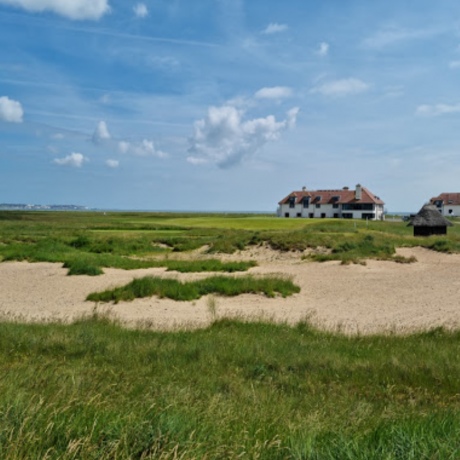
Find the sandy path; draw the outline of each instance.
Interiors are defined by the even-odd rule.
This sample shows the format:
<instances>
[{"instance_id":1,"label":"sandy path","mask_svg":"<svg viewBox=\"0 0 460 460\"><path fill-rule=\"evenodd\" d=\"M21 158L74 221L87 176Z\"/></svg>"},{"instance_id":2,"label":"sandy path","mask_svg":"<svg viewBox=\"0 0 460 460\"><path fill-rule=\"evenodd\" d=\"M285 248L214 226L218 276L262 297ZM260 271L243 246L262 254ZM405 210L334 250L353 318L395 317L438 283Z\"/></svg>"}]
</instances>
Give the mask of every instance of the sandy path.
<instances>
[{"instance_id":1,"label":"sandy path","mask_svg":"<svg viewBox=\"0 0 460 460\"><path fill-rule=\"evenodd\" d=\"M236 316L246 318L264 318L276 321L295 323L307 317L320 327L338 329L351 333L396 332L407 332L439 326L460 328L460 254L447 255L420 248L398 250L401 255L417 257L417 263L405 264L369 260L365 265L342 266L338 262L316 263L302 261L299 254L282 254L264 249L251 250L229 257L238 260L255 259L260 265L249 271L254 274L288 274L301 288L301 292L291 297L270 299L256 295L244 295L234 298L216 298L218 316ZM96 277L80 276L68 277L60 264L40 263L8 262L0 264L0 316L25 321L71 321L94 311L95 304L84 300L88 293L125 284L134 278L150 274L173 277L182 280L210 276L206 274L186 275L155 269L129 271L105 269L105 275ZM97 311L109 313L128 325L166 329L206 326L211 320L207 297L194 302L178 302L154 297L111 305L97 305Z\"/></svg>"}]
</instances>

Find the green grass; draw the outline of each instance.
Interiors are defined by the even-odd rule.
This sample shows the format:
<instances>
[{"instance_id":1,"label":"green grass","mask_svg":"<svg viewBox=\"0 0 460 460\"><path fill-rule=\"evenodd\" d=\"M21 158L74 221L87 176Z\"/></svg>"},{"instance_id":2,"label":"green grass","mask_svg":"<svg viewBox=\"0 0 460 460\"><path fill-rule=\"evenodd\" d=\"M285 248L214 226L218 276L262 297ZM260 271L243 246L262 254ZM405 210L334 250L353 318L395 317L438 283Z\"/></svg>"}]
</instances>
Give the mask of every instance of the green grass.
<instances>
[{"instance_id":1,"label":"green grass","mask_svg":"<svg viewBox=\"0 0 460 460\"><path fill-rule=\"evenodd\" d=\"M238 277L232 277L216 276L192 282L183 282L173 279L168 279L148 276L136 279L124 286L88 295L87 300L98 302L116 302L154 296L181 301L195 300L209 294L216 294L224 296L235 296L246 293L263 294L269 297L274 297L277 293L284 297L300 292L300 288L292 283L291 279L272 276L258 278L250 276Z\"/></svg>"},{"instance_id":2,"label":"green grass","mask_svg":"<svg viewBox=\"0 0 460 460\"><path fill-rule=\"evenodd\" d=\"M79 253L99 268L114 266L121 268L150 266L149 259L174 252L187 252L207 246L209 253L232 253L255 245L266 244L278 251L303 251L309 248L327 249L327 257L315 255L314 260L339 260L345 263L361 263L367 258L387 259L402 262L401 257L395 257L395 248L401 247L422 246L438 251L454 253L460 252L460 224L448 228L448 235L419 238L413 236L413 229L404 222L373 222L342 219L285 219L261 215L150 213L103 213L13 212L0 212L0 260L49 260L69 263ZM128 260L137 259L137 263ZM95 260L97 254L101 259Z\"/></svg>"},{"instance_id":3,"label":"green grass","mask_svg":"<svg viewBox=\"0 0 460 460\"><path fill-rule=\"evenodd\" d=\"M298 460L375 459L397 460L459 459L460 453L460 333L437 329L424 333L405 336L350 337L317 331L306 323L293 327L263 323L245 323L222 320L203 330L168 333L124 329L106 320L96 317L69 325L28 325L0 322L0 459L11 460L30 458L67 459L231 459L242 458L268 460L289 459Z\"/></svg>"},{"instance_id":4,"label":"green grass","mask_svg":"<svg viewBox=\"0 0 460 460\"><path fill-rule=\"evenodd\" d=\"M41 240L34 244L28 243L13 243L0 249L4 261L14 260L34 262L62 262L64 267L69 269L68 275L78 275L82 274L97 275L102 273L102 268L107 267L129 270L145 268L164 267L168 270L172 270L185 273L192 272L214 271L219 272L232 272L245 271L256 265L256 261L222 262L216 259L176 260L168 258L138 258L128 257L112 251L102 251L98 245L98 251L91 251L85 243L89 240L85 237L79 237L68 244L56 239L46 238Z\"/></svg>"}]
</instances>

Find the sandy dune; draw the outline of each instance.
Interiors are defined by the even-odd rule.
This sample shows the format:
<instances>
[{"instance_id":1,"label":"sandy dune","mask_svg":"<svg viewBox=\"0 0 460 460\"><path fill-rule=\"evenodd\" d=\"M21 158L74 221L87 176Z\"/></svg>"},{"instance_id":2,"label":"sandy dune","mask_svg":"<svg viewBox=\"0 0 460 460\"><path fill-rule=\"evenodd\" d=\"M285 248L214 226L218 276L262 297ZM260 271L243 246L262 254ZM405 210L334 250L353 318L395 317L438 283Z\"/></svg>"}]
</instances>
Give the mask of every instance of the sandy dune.
<instances>
[{"instance_id":1,"label":"sandy dune","mask_svg":"<svg viewBox=\"0 0 460 460\"><path fill-rule=\"evenodd\" d=\"M339 329L345 332L365 334L379 332L405 333L440 326L460 328L460 254L447 255L420 248L400 249L397 253L418 258L416 263L408 264L368 260L366 265L341 265L337 262L317 263L302 261L299 253L278 253L261 247L224 258L239 260L257 260L259 265L249 271L254 274L289 274L301 288L301 292L291 297L270 299L257 295L244 295L234 298L215 297L218 317L262 318L282 322L295 323L306 318L323 328ZM88 293L128 283L131 279L149 274L185 279L208 277L209 273L187 275L155 269L129 271L105 269L103 277L66 276L67 271L60 264L40 263L9 262L0 264L0 318L27 321L72 321L95 310L112 315L127 325L164 329L201 327L210 323L211 317L208 297L194 302L179 302L156 298L140 299L115 305L91 303L84 300Z\"/></svg>"}]
</instances>

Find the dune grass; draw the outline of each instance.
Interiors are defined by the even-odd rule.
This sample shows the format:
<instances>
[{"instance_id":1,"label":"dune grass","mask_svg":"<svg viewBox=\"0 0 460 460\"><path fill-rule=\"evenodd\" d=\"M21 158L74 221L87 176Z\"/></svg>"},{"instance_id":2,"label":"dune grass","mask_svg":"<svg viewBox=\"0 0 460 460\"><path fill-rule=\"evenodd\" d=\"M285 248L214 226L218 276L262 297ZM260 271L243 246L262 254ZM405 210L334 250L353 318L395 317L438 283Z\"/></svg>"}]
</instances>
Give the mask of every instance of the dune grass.
<instances>
[{"instance_id":1,"label":"dune grass","mask_svg":"<svg viewBox=\"0 0 460 460\"><path fill-rule=\"evenodd\" d=\"M222 320L203 330L170 332L124 329L106 319L95 317L69 325L30 325L0 322L0 458L7 460L30 458L67 459L229 459L242 458L268 460L405 459L456 459L460 457L460 333L437 329L424 333L401 336L348 336L317 331L306 322L292 327L261 322L251 323Z\"/></svg>"},{"instance_id":2,"label":"dune grass","mask_svg":"<svg viewBox=\"0 0 460 460\"><path fill-rule=\"evenodd\" d=\"M114 302L134 300L134 299L155 296L181 301L189 301L198 299L203 296L210 294L216 294L229 297L248 293L263 294L270 298L278 294L284 297L300 292L300 288L292 282L290 278L275 276L255 277L251 276L233 277L215 276L196 281L184 282L172 279L147 276L136 279L124 286L88 295L86 300L98 302Z\"/></svg>"},{"instance_id":3,"label":"dune grass","mask_svg":"<svg viewBox=\"0 0 460 460\"><path fill-rule=\"evenodd\" d=\"M20 261L25 260L32 262L62 262L64 267L69 269L68 275L76 275L80 274L95 275L101 274L104 267L130 270L144 268L164 267L170 271L176 271L185 273L209 271L222 272L231 272L245 271L256 265L256 261L245 261L223 262L217 259L176 260L172 258L151 258L129 257L122 254L117 254L102 251L92 252L85 250L83 246L77 245L73 242L67 244L57 239L45 238L34 244L26 243L13 243L0 250L5 261L16 260Z\"/></svg>"},{"instance_id":4,"label":"dune grass","mask_svg":"<svg viewBox=\"0 0 460 460\"><path fill-rule=\"evenodd\" d=\"M398 262L411 262L395 256L395 247L423 246L433 250L451 253L460 253L460 225L449 226L448 235L423 238L413 238L413 229L404 222L374 222L344 219L287 219L257 215L155 213L114 213L4 212L0 212L0 260L45 260L65 262L72 266L72 260L80 254L96 267L142 268L153 265L149 259L175 252L186 252L205 247L209 253L231 253L262 244L279 251L304 251L309 248L327 249L318 256L314 256L313 260L339 260L345 263L360 263L367 258L394 260Z\"/></svg>"}]
</instances>

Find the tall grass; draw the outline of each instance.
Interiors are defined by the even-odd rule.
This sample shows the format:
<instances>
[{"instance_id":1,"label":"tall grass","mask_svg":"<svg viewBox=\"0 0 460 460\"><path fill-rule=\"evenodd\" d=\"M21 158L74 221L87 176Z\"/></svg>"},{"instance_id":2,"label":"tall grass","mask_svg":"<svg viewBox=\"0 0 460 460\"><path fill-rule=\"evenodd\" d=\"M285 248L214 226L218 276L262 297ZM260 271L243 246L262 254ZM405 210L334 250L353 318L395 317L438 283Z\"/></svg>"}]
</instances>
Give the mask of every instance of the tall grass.
<instances>
[{"instance_id":1,"label":"tall grass","mask_svg":"<svg viewBox=\"0 0 460 460\"><path fill-rule=\"evenodd\" d=\"M262 460L293 459L457 459L460 455L460 333L437 329L427 333L404 336L349 337L316 331L305 322L293 328L283 325L222 320L203 330L168 333L124 329L104 319L81 320L73 325L25 325L0 322L0 458L8 460L30 458L69 459L204 459L257 458Z\"/></svg>"}]
</instances>

